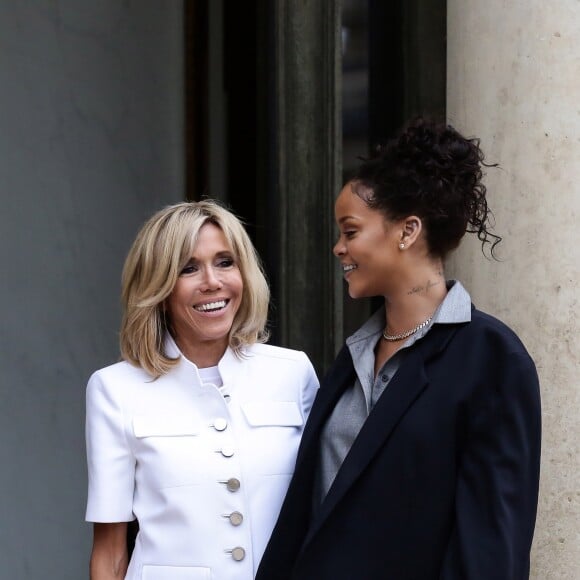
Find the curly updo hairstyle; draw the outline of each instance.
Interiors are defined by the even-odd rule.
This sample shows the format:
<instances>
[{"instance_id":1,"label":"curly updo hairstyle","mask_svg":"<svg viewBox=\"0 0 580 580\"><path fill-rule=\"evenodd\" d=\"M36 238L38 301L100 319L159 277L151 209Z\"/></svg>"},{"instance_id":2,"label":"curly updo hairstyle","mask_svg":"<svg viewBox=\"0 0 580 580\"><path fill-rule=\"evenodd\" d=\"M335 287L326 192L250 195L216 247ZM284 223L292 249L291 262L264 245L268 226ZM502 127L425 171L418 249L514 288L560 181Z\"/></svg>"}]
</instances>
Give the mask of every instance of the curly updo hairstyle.
<instances>
[{"instance_id":1,"label":"curly updo hairstyle","mask_svg":"<svg viewBox=\"0 0 580 580\"><path fill-rule=\"evenodd\" d=\"M484 163L484 156L478 139L464 137L450 125L416 118L398 136L377 149L372 157L365 160L352 177L353 189L371 208L381 210L388 218L396 220L415 215L421 218L425 229L427 242L431 255L442 258L457 247L466 232L475 233L482 244L482 252L487 244L491 246L490 255L502 238L489 231L491 214L486 199L486 188L482 182L482 167L496 166Z\"/></svg>"}]
</instances>

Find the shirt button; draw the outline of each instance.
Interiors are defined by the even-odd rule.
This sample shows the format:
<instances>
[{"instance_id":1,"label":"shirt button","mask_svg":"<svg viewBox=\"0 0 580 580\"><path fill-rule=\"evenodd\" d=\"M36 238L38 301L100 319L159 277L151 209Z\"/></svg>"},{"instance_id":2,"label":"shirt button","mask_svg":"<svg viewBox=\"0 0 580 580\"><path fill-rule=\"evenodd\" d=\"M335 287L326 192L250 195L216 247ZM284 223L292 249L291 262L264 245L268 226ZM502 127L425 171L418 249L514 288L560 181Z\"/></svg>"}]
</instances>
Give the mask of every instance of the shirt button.
<instances>
[{"instance_id":1,"label":"shirt button","mask_svg":"<svg viewBox=\"0 0 580 580\"><path fill-rule=\"evenodd\" d=\"M245 550L241 547L237 547L232 550L232 558L236 561L242 561L245 557Z\"/></svg>"},{"instance_id":2,"label":"shirt button","mask_svg":"<svg viewBox=\"0 0 580 580\"><path fill-rule=\"evenodd\" d=\"M218 431L224 431L227 427L227 421L224 417L219 417L214 420L213 427Z\"/></svg>"},{"instance_id":3,"label":"shirt button","mask_svg":"<svg viewBox=\"0 0 580 580\"><path fill-rule=\"evenodd\" d=\"M243 516L240 512L234 511L228 516L230 523L234 526L240 526L243 521Z\"/></svg>"},{"instance_id":4,"label":"shirt button","mask_svg":"<svg viewBox=\"0 0 580 580\"><path fill-rule=\"evenodd\" d=\"M223 456L228 458L233 456L234 454L234 449L231 447L225 447L221 449L220 452Z\"/></svg>"},{"instance_id":5,"label":"shirt button","mask_svg":"<svg viewBox=\"0 0 580 580\"><path fill-rule=\"evenodd\" d=\"M228 491L233 492L237 492L240 488L241 485L239 480L236 478L231 478L227 480L226 485Z\"/></svg>"}]
</instances>

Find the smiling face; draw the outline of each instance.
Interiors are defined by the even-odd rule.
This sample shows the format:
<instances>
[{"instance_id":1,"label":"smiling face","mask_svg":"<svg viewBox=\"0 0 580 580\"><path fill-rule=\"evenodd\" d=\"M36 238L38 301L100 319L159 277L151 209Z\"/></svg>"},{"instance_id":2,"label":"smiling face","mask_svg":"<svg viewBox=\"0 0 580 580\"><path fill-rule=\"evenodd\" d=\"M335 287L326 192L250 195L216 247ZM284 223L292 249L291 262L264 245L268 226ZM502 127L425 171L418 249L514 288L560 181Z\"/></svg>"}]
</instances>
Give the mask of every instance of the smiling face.
<instances>
[{"instance_id":1,"label":"smiling face","mask_svg":"<svg viewBox=\"0 0 580 580\"><path fill-rule=\"evenodd\" d=\"M242 300L243 290L243 279L233 252L222 230L212 223L206 223L201 227L191 258L182 270L172 292L165 303L171 324L172 333L179 347L185 356L200 366L210 366L217 363L227 348L229 333Z\"/></svg>"},{"instance_id":2,"label":"smiling face","mask_svg":"<svg viewBox=\"0 0 580 580\"><path fill-rule=\"evenodd\" d=\"M402 256L398 246L402 239L403 227L402 222L388 220L381 211L369 208L362 198L352 191L352 183L347 183L338 197L335 206L335 216L340 232L340 236L332 252L339 258L349 290L349 295L353 298L380 296L387 296L397 283L398 273L401 267Z\"/></svg>"}]
</instances>

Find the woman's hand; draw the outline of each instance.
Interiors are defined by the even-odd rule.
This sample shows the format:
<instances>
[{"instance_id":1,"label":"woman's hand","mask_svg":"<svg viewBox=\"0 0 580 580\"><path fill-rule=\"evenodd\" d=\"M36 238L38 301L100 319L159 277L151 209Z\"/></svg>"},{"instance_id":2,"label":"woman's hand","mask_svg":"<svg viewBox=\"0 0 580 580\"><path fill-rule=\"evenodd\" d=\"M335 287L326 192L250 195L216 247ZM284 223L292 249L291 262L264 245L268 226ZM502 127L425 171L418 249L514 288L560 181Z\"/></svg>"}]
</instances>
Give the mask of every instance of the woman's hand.
<instances>
[{"instance_id":1,"label":"woman's hand","mask_svg":"<svg viewBox=\"0 0 580 580\"><path fill-rule=\"evenodd\" d=\"M115 580L124 578L128 567L127 534L128 522L121 522L117 523L94 523L93 545L90 562L90 580Z\"/></svg>"}]
</instances>

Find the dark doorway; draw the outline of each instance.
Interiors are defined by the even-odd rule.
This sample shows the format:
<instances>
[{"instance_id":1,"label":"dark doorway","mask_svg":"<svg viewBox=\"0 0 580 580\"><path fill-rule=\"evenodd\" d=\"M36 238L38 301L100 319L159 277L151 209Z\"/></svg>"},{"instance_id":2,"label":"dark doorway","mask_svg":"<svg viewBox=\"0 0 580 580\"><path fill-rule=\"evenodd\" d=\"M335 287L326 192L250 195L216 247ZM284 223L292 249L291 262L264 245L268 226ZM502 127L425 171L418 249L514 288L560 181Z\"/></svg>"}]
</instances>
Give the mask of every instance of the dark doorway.
<instances>
[{"instance_id":1,"label":"dark doorway","mask_svg":"<svg viewBox=\"0 0 580 580\"><path fill-rule=\"evenodd\" d=\"M276 115L279 104L275 80L276 63L275 12L283 3L265 0L230 2L226 0L185 0L186 11L187 167L187 195L190 200L208 196L223 200L243 220L263 260L272 291L271 329L273 343L278 343L277 303L283 294L278 230L280 226L279 195L277 188L277 152ZM445 113L446 43L446 0L342 0L342 71L343 179L347 179L350 171L375 145L386 140L409 118L417 114L443 117ZM379 303L371 300L355 302L344 297L344 334L349 335ZM284 10L298 10L300 3L286 3Z\"/></svg>"},{"instance_id":2,"label":"dark doorway","mask_svg":"<svg viewBox=\"0 0 580 580\"><path fill-rule=\"evenodd\" d=\"M242 219L262 259L274 299L278 289L276 236L272 234L277 223L270 217L276 215L276 197L274 189L274 123L275 99L273 75L274 58L272 29L273 3L266 0L251 0L244 2L229 2L225 0L186 0L186 62L187 118L186 139L188 172L187 181L187 198L193 200L209 197L221 200ZM276 316L273 308L270 317L272 341L276 343Z\"/></svg>"},{"instance_id":3,"label":"dark doorway","mask_svg":"<svg viewBox=\"0 0 580 580\"><path fill-rule=\"evenodd\" d=\"M343 181L347 181L362 157L367 156L374 147L387 140L409 119L417 115L439 118L445 117L446 85L446 0L371 0L364 2L357 0L343 0L342 25L343 58L342 62L343 142ZM345 291L344 318L345 335L349 335L383 302L379 299L351 301Z\"/></svg>"}]
</instances>

